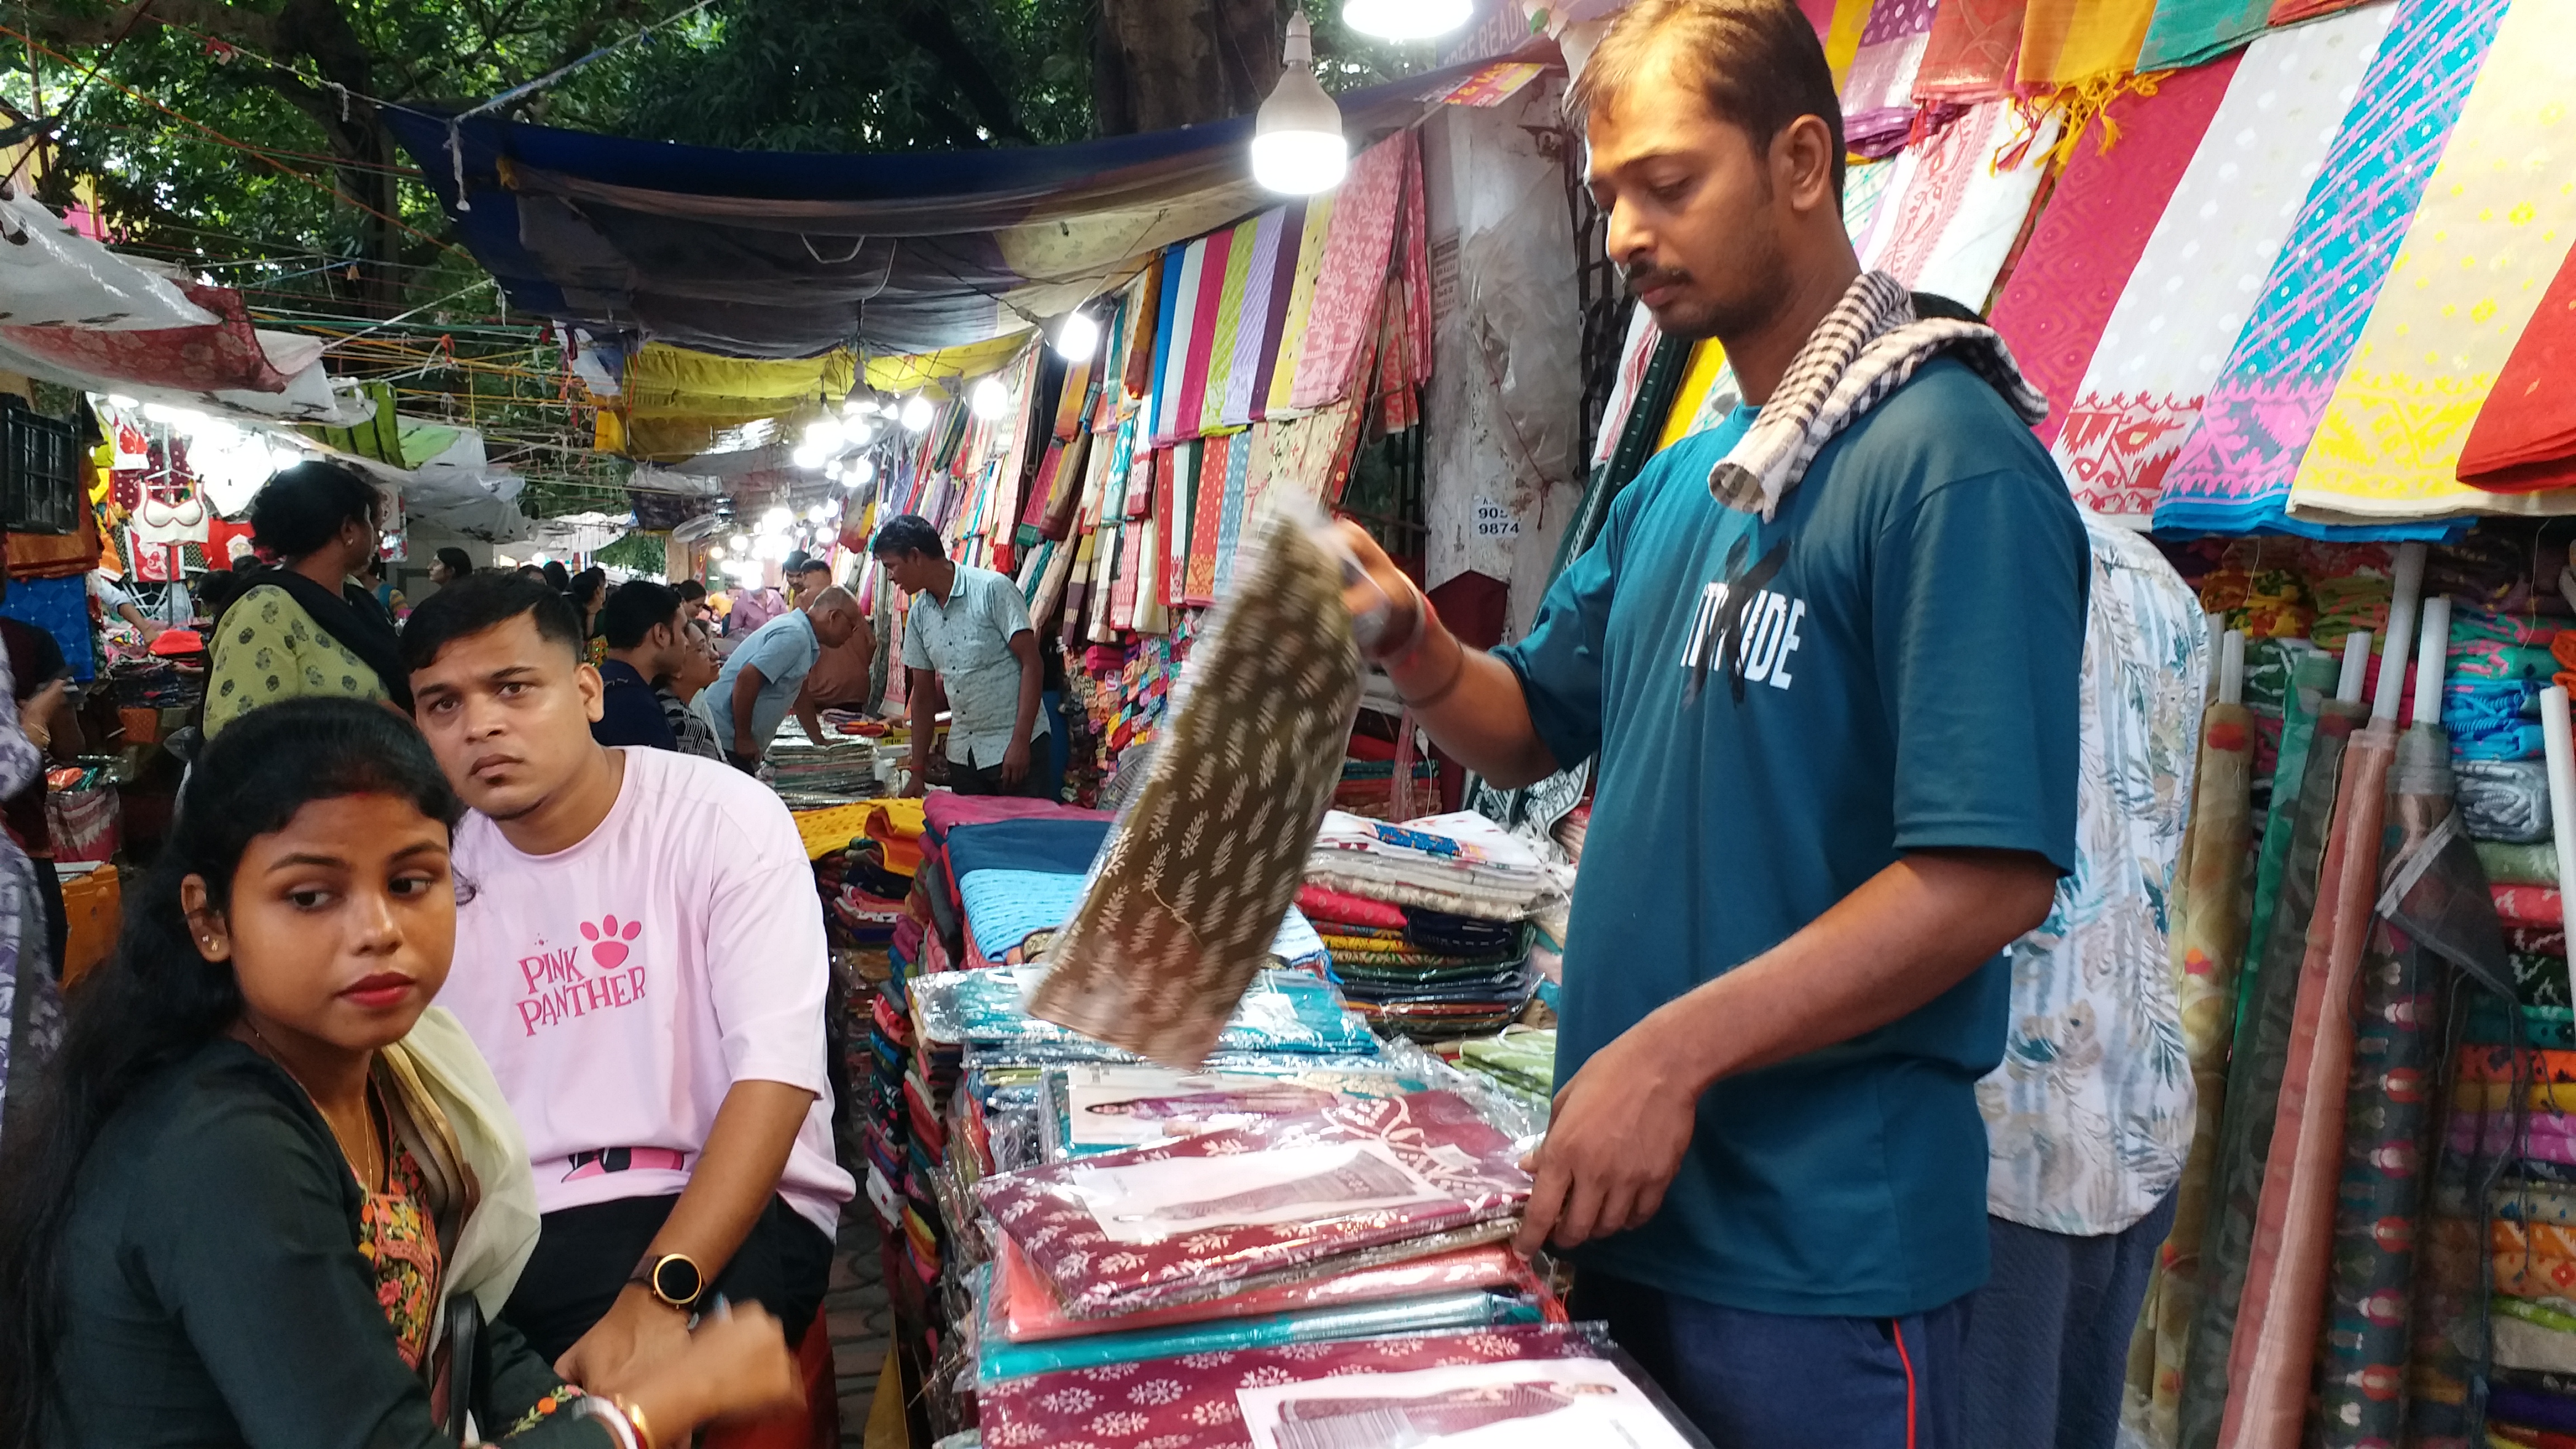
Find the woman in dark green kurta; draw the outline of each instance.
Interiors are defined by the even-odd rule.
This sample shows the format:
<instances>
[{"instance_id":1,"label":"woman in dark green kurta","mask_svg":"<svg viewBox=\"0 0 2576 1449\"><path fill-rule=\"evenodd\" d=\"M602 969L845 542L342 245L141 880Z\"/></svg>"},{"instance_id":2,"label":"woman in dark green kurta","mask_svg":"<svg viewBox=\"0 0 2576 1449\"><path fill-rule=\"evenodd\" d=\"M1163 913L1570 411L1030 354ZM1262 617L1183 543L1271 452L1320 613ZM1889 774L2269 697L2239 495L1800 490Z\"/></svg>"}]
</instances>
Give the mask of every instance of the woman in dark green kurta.
<instances>
[{"instance_id":1,"label":"woman in dark green kurta","mask_svg":"<svg viewBox=\"0 0 2576 1449\"><path fill-rule=\"evenodd\" d=\"M483 1069L439 1062L441 1016L423 1017L449 966L457 891L445 852L459 806L416 731L380 705L309 698L246 715L201 756L173 839L130 907L116 958L72 992L66 1041L0 1156L0 1444L73 1449L454 1449L433 1419L431 1340L448 1266L489 1257L470 1245L477 1213L495 1209L459 1140L490 1141L451 1086ZM668 1449L709 1418L796 1401L796 1375L775 1322L755 1309L697 1330L679 1355L630 1383L571 1390L498 1323L479 1433L529 1449ZM523 1146L498 1159L515 1171Z\"/></svg>"}]
</instances>

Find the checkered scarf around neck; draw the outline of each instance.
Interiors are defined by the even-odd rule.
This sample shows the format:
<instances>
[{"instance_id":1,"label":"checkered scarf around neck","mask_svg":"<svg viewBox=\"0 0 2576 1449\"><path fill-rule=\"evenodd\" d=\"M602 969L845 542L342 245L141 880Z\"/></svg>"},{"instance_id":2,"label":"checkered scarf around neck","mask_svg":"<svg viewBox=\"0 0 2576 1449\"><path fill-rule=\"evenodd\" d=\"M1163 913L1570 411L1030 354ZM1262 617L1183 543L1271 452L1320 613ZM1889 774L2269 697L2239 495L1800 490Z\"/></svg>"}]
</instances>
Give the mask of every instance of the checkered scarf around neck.
<instances>
[{"instance_id":1,"label":"checkered scarf around neck","mask_svg":"<svg viewBox=\"0 0 2576 1449\"><path fill-rule=\"evenodd\" d=\"M1747 433L1710 473L1712 497L1728 507L1759 514L1768 523L1826 444L1892 394L1936 355L1952 355L1992 385L2026 422L2035 425L2048 415L2048 401L2025 381L2001 336L1982 322L1919 314L1946 308L1934 298L1917 299L1896 277L1871 270L1860 275L1806 341Z\"/></svg>"}]
</instances>

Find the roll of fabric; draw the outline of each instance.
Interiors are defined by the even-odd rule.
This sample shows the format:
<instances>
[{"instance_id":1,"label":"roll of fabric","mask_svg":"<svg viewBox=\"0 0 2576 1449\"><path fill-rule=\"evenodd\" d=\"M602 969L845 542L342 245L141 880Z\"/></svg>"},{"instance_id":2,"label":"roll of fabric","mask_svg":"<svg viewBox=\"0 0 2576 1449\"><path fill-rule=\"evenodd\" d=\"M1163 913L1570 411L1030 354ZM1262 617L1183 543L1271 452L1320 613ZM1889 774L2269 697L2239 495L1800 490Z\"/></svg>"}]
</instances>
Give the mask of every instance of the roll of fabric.
<instances>
[{"instance_id":1,"label":"roll of fabric","mask_svg":"<svg viewBox=\"0 0 2576 1449\"><path fill-rule=\"evenodd\" d=\"M2535 1303L2508 1299L2497 1301L2491 1326L2494 1337L2494 1360L2498 1365L2527 1371L2576 1374L2576 1316Z\"/></svg>"},{"instance_id":2,"label":"roll of fabric","mask_svg":"<svg viewBox=\"0 0 2576 1449\"><path fill-rule=\"evenodd\" d=\"M2229 1396L2219 1438L2221 1449L2295 1449L2303 1425L2318 1343L2345 1133L2346 1083L2355 1048L2352 1001L2376 899L2385 790L2397 743L2393 728L2381 722L2354 736L2344 759L2334 827L2321 868L2316 911L2308 935L2294 1026L2256 1220L2256 1232L2228 1372L2237 1390Z\"/></svg>"},{"instance_id":3,"label":"roll of fabric","mask_svg":"<svg viewBox=\"0 0 2576 1449\"><path fill-rule=\"evenodd\" d=\"M2239 978L2238 1030L2255 991L2260 962L2270 933L2296 819L2318 711L2339 680L2340 664L2333 656L2313 651L2298 656L2282 699L2283 727L2255 876L2244 966Z\"/></svg>"},{"instance_id":4,"label":"roll of fabric","mask_svg":"<svg viewBox=\"0 0 2576 1449\"><path fill-rule=\"evenodd\" d=\"M2391 1390L2403 1382L2408 1366L2416 1269L2413 1228L2419 1212L2432 1133L2441 1113L2438 1092L2442 989L2451 971L2419 941L2396 939L2384 924L2373 921L2364 958L2345 1111L2343 1166L2335 1215L2327 1333L2319 1350L2316 1444L2323 1449L2376 1449L2399 1442L2405 1430L2406 1397ZM2449 750L2438 724L2411 727L2399 741L2391 792L2397 839L2389 869L2392 878L2421 880L2442 853L2452 810Z\"/></svg>"},{"instance_id":5,"label":"roll of fabric","mask_svg":"<svg viewBox=\"0 0 2576 1449\"><path fill-rule=\"evenodd\" d=\"M2237 1012L2236 976L2244 958L2250 908L2243 867L2252 831L2250 800L2252 718L2244 706L2221 703L2204 711L2193 805L2182 862L2181 902L2171 939L2186 1056L2193 1077L2198 1123L2178 1186L2174 1225L2160 1251L2152 1290L2156 1319L2173 1327L2170 1350L2158 1352L2158 1364L2169 1363L2178 1380L2191 1321L2199 1308L2203 1242L2209 1226L2211 1185L2219 1150L2218 1129L2227 1094L2227 1063ZM2162 1414L2150 1413L2170 1425L2172 1398Z\"/></svg>"},{"instance_id":6,"label":"roll of fabric","mask_svg":"<svg viewBox=\"0 0 2576 1449\"><path fill-rule=\"evenodd\" d=\"M2257 1237L2257 1222L2300 1005L2309 926L2318 913L2324 857L2336 833L2346 754L2364 713L2360 705L2329 699L2319 707L2279 893L2252 994L2242 1011L2231 1061L2244 1064L2229 1078L2212 1181L2212 1206L2202 1250L2198 1309L2178 1306L2159 1322L2152 1415L2171 1414L2179 1449L2208 1449L2217 1444L2230 1395L2230 1363Z\"/></svg>"}]
</instances>

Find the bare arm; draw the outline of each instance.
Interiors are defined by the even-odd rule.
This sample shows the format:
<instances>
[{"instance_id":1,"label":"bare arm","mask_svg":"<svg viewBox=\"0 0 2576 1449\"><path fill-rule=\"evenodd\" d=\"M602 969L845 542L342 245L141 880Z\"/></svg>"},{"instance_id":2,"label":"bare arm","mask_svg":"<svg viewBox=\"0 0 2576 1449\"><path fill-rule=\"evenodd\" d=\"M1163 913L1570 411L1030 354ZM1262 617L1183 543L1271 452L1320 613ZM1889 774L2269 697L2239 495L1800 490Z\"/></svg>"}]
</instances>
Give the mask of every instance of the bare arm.
<instances>
[{"instance_id":1,"label":"bare arm","mask_svg":"<svg viewBox=\"0 0 2576 1449\"><path fill-rule=\"evenodd\" d=\"M646 1252L645 1263L676 1252L698 1264L705 1282L712 1283L740 1248L775 1193L797 1133L816 1098L811 1091L777 1082L745 1079L731 1085L684 1190ZM593 1392L631 1391L649 1384L658 1365L687 1345L685 1319L642 1286L629 1284L608 1314L568 1351L557 1370Z\"/></svg>"},{"instance_id":2,"label":"bare arm","mask_svg":"<svg viewBox=\"0 0 2576 1449\"><path fill-rule=\"evenodd\" d=\"M1844 1042L1900 1019L1952 988L2047 917L2057 873L2043 858L2019 852L1940 850L1909 853L1773 950L1663 1006L1596 1054L1559 1093L1549 1135L1531 1163L1537 1180L1519 1242L1528 1251L1553 1238L1564 1247L1642 1224L1654 1214L1692 1136L1699 1097L1718 1081Z\"/></svg>"},{"instance_id":3,"label":"bare arm","mask_svg":"<svg viewBox=\"0 0 2576 1449\"><path fill-rule=\"evenodd\" d=\"M936 687L934 674L929 669L908 669L907 699L910 728L910 745L908 767L911 777L908 793L919 794L926 789L929 755L936 717Z\"/></svg>"},{"instance_id":4,"label":"bare arm","mask_svg":"<svg viewBox=\"0 0 2576 1449\"><path fill-rule=\"evenodd\" d=\"M729 704L734 728L734 755L758 758L763 752L767 742L754 739L754 712L758 695L769 683L756 666L746 663L738 673Z\"/></svg>"},{"instance_id":5,"label":"bare arm","mask_svg":"<svg viewBox=\"0 0 2576 1449\"><path fill-rule=\"evenodd\" d=\"M795 708L795 715L808 739L819 748L826 744L819 716L819 708L813 699L809 688L800 692Z\"/></svg>"},{"instance_id":6,"label":"bare arm","mask_svg":"<svg viewBox=\"0 0 2576 1449\"><path fill-rule=\"evenodd\" d=\"M1034 631L1023 630L1010 638L1008 647L1020 666L1020 689L1016 706L1014 732L1003 759L1003 777L1007 783L1017 785L1024 779L1029 768L1034 727L1043 692L1043 668Z\"/></svg>"},{"instance_id":7,"label":"bare arm","mask_svg":"<svg viewBox=\"0 0 2576 1449\"><path fill-rule=\"evenodd\" d=\"M1413 708L1416 719L1448 754L1496 785L1508 789L1537 782L1557 772L1561 766L1536 733L1518 677L1497 658L1464 645L1439 622L1415 588L1365 531L1345 520L1339 528L1366 571L1369 579L1352 586L1345 597L1355 616L1394 600L1377 662L1385 668L1399 695Z\"/></svg>"}]
</instances>

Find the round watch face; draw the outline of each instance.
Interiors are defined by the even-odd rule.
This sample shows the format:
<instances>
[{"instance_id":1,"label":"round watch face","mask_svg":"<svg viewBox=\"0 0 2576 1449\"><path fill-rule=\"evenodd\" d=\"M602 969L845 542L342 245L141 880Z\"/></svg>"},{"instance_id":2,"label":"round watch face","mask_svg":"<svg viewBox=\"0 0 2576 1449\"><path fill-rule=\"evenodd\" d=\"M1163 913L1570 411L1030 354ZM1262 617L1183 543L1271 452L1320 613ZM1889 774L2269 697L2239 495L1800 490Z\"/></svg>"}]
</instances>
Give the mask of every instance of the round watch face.
<instances>
[{"instance_id":1,"label":"round watch face","mask_svg":"<svg viewBox=\"0 0 2576 1449\"><path fill-rule=\"evenodd\" d=\"M667 1302L681 1306L693 1305L703 1289L702 1275L696 1264L687 1257L675 1254L662 1258L653 1266L650 1283L656 1294Z\"/></svg>"}]
</instances>

